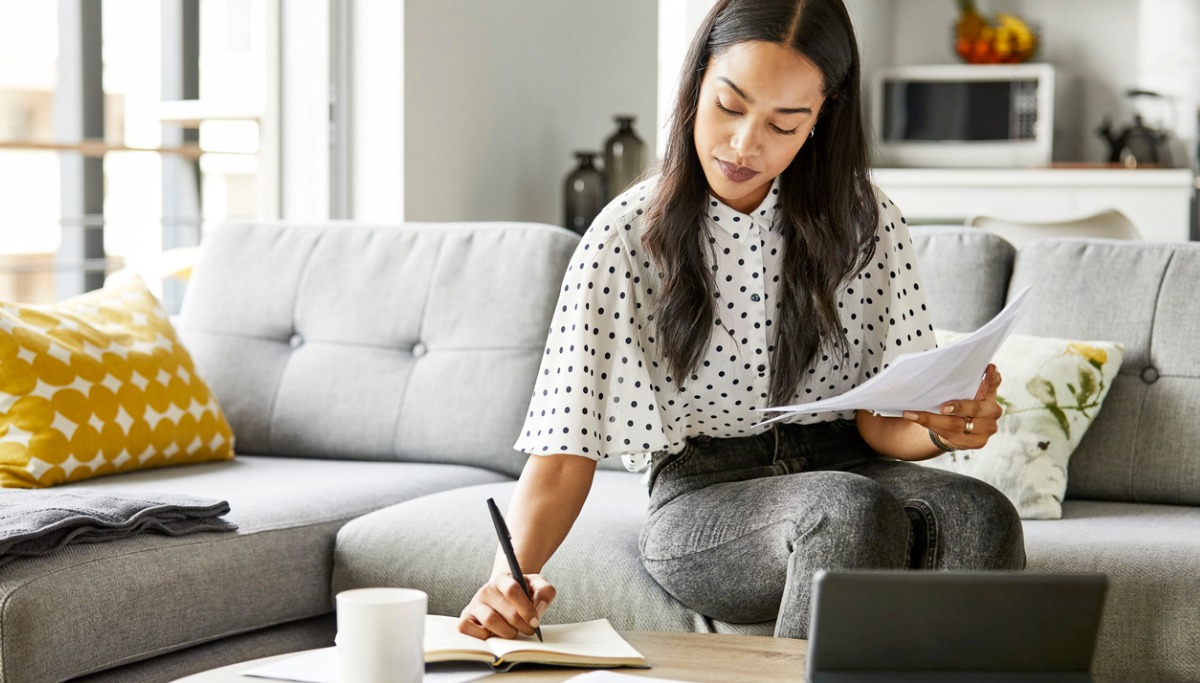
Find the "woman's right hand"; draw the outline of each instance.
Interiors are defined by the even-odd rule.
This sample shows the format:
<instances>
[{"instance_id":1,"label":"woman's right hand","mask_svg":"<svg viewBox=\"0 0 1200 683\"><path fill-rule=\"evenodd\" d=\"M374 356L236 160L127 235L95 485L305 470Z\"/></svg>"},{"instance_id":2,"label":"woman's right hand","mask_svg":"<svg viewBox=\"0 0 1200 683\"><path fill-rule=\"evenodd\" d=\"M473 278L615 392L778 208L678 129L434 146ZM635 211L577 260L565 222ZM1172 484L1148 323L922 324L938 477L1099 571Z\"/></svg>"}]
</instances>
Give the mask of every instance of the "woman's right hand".
<instances>
[{"instance_id":1,"label":"woman's right hand","mask_svg":"<svg viewBox=\"0 0 1200 683\"><path fill-rule=\"evenodd\" d=\"M556 595L556 589L539 574L526 574L525 579L533 596L526 595L510 573L497 574L479 589L460 615L458 630L465 634L484 639L494 636L505 639L515 638L518 633L532 636L540 618Z\"/></svg>"},{"instance_id":2,"label":"woman's right hand","mask_svg":"<svg viewBox=\"0 0 1200 683\"><path fill-rule=\"evenodd\" d=\"M587 457L559 454L528 458L509 505L507 523L520 566L540 571L564 540L580 512L590 490L597 462ZM494 636L507 639L515 638L519 634L532 635L542 615L556 595L555 588L538 573L524 574L531 594L526 594L508 570L509 564L503 552L498 548L492 567L492 578L479 589L461 613L458 628L460 632L482 639Z\"/></svg>"}]
</instances>

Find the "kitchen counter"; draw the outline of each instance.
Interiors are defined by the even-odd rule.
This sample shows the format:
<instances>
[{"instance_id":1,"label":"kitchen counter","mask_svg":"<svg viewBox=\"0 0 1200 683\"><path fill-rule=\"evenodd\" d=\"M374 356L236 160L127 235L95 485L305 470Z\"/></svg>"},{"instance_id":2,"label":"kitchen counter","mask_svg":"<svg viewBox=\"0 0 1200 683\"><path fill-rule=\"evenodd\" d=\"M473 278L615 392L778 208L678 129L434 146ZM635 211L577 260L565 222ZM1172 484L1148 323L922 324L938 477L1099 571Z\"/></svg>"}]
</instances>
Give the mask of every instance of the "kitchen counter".
<instances>
[{"instance_id":1,"label":"kitchen counter","mask_svg":"<svg viewBox=\"0 0 1200 683\"><path fill-rule=\"evenodd\" d=\"M888 194L913 224L962 223L973 215L986 214L1045 221L1078 216L1114 207L1128 216L1146 239L1154 241L1187 241L1189 234L1189 206L1193 200L1194 178L1190 169L1129 169L1104 165L1065 165L1061 167L1011 169L876 168L873 173L876 184Z\"/></svg>"}]
</instances>

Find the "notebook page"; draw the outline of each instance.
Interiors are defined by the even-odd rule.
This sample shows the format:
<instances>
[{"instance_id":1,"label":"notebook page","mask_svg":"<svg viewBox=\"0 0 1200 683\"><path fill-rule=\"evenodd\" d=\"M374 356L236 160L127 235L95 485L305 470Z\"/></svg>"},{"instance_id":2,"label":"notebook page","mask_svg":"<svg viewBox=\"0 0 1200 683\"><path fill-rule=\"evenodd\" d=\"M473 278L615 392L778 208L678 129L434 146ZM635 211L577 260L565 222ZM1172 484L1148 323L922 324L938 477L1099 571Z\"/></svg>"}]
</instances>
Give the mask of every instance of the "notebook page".
<instances>
[{"instance_id":1,"label":"notebook page","mask_svg":"<svg viewBox=\"0 0 1200 683\"><path fill-rule=\"evenodd\" d=\"M605 618L592 621L562 625L542 625L541 629L545 642L540 644L535 637L521 636L511 640L492 638L487 641L490 648L500 658L509 653L521 651L542 651L590 657L641 659L642 655L621 637Z\"/></svg>"}]
</instances>

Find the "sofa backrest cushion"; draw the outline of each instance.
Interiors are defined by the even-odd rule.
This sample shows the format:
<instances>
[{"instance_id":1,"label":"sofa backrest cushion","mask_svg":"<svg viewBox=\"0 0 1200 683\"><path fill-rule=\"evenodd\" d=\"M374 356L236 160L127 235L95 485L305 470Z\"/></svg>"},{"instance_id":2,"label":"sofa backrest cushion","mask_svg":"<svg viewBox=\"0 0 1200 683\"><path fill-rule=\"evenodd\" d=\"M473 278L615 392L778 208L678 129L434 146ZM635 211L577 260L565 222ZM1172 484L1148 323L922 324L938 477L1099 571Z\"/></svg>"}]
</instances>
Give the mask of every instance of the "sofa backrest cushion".
<instances>
[{"instance_id":1,"label":"sofa backrest cushion","mask_svg":"<svg viewBox=\"0 0 1200 683\"><path fill-rule=\"evenodd\" d=\"M525 415L561 279L579 237L558 227L513 223L412 224L388 226L330 223L320 225L254 224L226 226L207 234L181 310L179 327L201 373L208 380L233 427L239 453L372 460L424 461L475 465L516 475L526 456L512 449Z\"/></svg>"},{"instance_id":2,"label":"sofa backrest cushion","mask_svg":"<svg viewBox=\"0 0 1200 683\"><path fill-rule=\"evenodd\" d=\"M991 233L975 228L919 226L911 230L913 245L917 252L920 275L933 325L937 329L965 332L973 331L989 320L1003 308L1009 279L1011 274L1015 250L1009 243Z\"/></svg>"},{"instance_id":3,"label":"sofa backrest cushion","mask_svg":"<svg viewBox=\"0 0 1200 683\"><path fill-rule=\"evenodd\" d=\"M1069 460L1067 498L1200 505L1200 350L1200 245L1076 239L1061 239L1036 241L1022 249L1016 258L1009 294L1033 284L1029 310L1017 332L1046 336L1117 341L1126 346L1123 364L1097 418Z\"/></svg>"}]
</instances>

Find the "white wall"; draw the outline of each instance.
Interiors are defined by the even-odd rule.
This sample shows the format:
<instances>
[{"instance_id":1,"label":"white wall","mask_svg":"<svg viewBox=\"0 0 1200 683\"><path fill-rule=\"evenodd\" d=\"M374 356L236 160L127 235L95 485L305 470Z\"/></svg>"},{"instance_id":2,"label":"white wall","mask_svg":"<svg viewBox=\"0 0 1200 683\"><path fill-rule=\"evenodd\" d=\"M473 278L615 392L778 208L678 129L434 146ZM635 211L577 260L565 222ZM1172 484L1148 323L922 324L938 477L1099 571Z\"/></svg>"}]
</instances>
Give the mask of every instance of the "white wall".
<instances>
[{"instance_id":1,"label":"white wall","mask_svg":"<svg viewBox=\"0 0 1200 683\"><path fill-rule=\"evenodd\" d=\"M404 46L407 39L404 20L404 3L396 0L354 0L350 9L354 39L351 49L351 100L350 170L351 180L350 214L354 219L373 222L399 222L405 220L405 89Z\"/></svg>"},{"instance_id":2,"label":"white wall","mask_svg":"<svg viewBox=\"0 0 1200 683\"><path fill-rule=\"evenodd\" d=\"M658 143L655 149L660 160L664 152L666 139L665 131L677 91L680 74L687 51L700 25L716 0L659 0L658 47L658 109L657 114L658 130L665 133L658 136Z\"/></svg>"},{"instance_id":3,"label":"white wall","mask_svg":"<svg viewBox=\"0 0 1200 683\"><path fill-rule=\"evenodd\" d=\"M604 139L617 128L611 116L627 112L638 116L635 128L653 151L656 147L657 4L648 0L509 0L498 2L473 0L405 0L405 212L407 220L529 220L559 224L562 220L562 180L573 167L572 150L602 150Z\"/></svg>"},{"instance_id":4,"label":"white wall","mask_svg":"<svg viewBox=\"0 0 1200 683\"><path fill-rule=\"evenodd\" d=\"M1141 0L1139 28L1138 83L1142 88L1173 96L1175 105L1173 113L1175 136L1174 152L1176 164L1188 157L1195 163L1197 129L1200 124L1197 119L1200 114L1200 3L1195 0ZM1155 114L1148 110L1147 115Z\"/></svg>"},{"instance_id":5,"label":"white wall","mask_svg":"<svg viewBox=\"0 0 1200 683\"><path fill-rule=\"evenodd\" d=\"M331 114L336 101L331 98L340 75L331 73L330 45L332 0L308 0L301 2L278 1L278 111L268 115L269 133L279 139L280 176L278 204L281 218L298 221L320 221L344 211L343 217L376 222L399 222L404 220L404 29L403 2L396 0L340 0L337 9L345 11L350 39L345 56L347 66L340 94L350 100L348 145L343 158L350 181L351 196L335 202L331 197Z\"/></svg>"},{"instance_id":6,"label":"white wall","mask_svg":"<svg viewBox=\"0 0 1200 683\"><path fill-rule=\"evenodd\" d=\"M293 220L322 220L329 218L329 123L328 114L329 64L329 9L327 0L313 0L306 2L280 2L280 124L280 217Z\"/></svg>"},{"instance_id":7,"label":"white wall","mask_svg":"<svg viewBox=\"0 0 1200 683\"><path fill-rule=\"evenodd\" d=\"M896 21L896 4L890 0L846 0L847 8L853 22L860 51L864 89L864 117L869 123L869 113L872 106L870 88L870 75L880 68L891 64L896 38L894 28Z\"/></svg>"}]
</instances>

